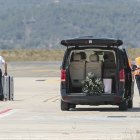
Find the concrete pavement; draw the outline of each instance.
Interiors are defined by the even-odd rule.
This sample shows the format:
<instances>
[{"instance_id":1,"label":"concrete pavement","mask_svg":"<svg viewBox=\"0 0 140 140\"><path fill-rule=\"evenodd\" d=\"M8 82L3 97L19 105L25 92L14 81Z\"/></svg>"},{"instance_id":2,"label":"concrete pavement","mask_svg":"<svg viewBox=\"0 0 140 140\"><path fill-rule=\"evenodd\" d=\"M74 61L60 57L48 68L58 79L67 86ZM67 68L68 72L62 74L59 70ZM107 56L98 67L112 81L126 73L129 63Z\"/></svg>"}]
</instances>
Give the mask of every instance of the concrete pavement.
<instances>
[{"instance_id":1,"label":"concrete pavement","mask_svg":"<svg viewBox=\"0 0 140 140\"><path fill-rule=\"evenodd\" d=\"M0 140L140 140L140 99L136 86L135 89L134 104L134 108L130 109L126 112L119 111L117 106L77 106L76 110L67 111L63 112L60 109L60 77L59 79L60 71L59 72L60 62L55 63L41 62L25 62L27 63L19 62L13 63L8 64L9 74L14 76L15 86L15 97L14 101L10 101L0 102Z\"/></svg>"},{"instance_id":2,"label":"concrete pavement","mask_svg":"<svg viewBox=\"0 0 140 140\"><path fill-rule=\"evenodd\" d=\"M134 108L130 109L126 112L119 111L117 106L77 106L78 109L64 112L60 111L60 98L59 87L60 81L59 77L25 77L19 78L15 78L15 101L0 102L0 140L73 140L71 139L78 140L136 140L140 140L140 98L137 90L135 87Z\"/></svg>"}]
</instances>

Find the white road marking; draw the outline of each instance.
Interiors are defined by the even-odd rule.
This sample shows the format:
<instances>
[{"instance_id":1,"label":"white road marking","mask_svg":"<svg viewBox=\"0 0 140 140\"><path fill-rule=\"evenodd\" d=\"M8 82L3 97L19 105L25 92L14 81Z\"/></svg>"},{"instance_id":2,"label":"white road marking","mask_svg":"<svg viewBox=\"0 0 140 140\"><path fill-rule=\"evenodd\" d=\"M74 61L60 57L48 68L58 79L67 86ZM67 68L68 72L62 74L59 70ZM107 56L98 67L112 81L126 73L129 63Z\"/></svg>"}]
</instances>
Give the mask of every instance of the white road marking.
<instances>
[{"instance_id":1,"label":"white road marking","mask_svg":"<svg viewBox=\"0 0 140 140\"><path fill-rule=\"evenodd\" d=\"M4 113L1 113L0 115L0 119L11 115L15 113L16 111L17 113L17 109L12 109Z\"/></svg>"}]
</instances>

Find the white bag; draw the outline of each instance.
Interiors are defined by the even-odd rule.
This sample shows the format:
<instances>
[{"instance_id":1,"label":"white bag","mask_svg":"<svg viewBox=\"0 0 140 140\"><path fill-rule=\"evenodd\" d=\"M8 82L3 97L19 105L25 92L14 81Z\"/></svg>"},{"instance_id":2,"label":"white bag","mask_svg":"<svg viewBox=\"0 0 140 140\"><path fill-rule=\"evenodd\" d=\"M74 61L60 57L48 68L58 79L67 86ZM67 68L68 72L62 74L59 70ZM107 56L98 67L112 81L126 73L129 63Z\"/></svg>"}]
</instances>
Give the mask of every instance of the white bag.
<instances>
[{"instance_id":1,"label":"white bag","mask_svg":"<svg viewBox=\"0 0 140 140\"><path fill-rule=\"evenodd\" d=\"M111 93L112 87L112 79L103 79L104 87L104 92L107 93Z\"/></svg>"}]
</instances>

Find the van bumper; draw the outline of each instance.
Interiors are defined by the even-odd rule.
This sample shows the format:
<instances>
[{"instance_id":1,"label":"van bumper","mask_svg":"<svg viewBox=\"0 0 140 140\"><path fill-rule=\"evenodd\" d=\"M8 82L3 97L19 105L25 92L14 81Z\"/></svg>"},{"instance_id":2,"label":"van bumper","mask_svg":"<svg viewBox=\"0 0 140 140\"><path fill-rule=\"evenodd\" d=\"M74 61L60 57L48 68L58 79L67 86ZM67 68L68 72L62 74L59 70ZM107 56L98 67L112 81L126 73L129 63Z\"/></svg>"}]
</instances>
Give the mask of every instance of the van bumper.
<instances>
[{"instance_id":1,"label":"van bumper","mask_svg":"<svg viewBox=\"0 0 140 140\"><path fill-rule=\"evenodd\" d=\"M76 95L72 94L74 95L66 95L62 96L62 100L65 102L74 104L79 105L119 105L120 103L123 99L121 96L115 95L109 95L111 94L107 95L109 94L105 95L106 94L98 95L89 96L82 94L74 94Z\"/></svg>"}]
</instances>

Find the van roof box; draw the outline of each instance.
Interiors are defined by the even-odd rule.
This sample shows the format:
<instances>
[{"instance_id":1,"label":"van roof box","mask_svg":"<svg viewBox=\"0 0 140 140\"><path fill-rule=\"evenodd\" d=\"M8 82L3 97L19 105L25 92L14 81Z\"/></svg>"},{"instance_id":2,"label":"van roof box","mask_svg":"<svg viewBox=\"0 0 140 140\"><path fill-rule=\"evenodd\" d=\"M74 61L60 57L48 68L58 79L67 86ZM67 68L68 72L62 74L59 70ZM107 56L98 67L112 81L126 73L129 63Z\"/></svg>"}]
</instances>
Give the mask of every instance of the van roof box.
<instances>
[{"instance_id":1,"label":"van roof box","mask_svg":"<svg viewBox=\"0 0 140 140\"><path fill-rule=\"evenodd\" d=\"M75 47L82 46L93 46L91 45L100 46L104 46L108 47L113 46L117 46L117 47L122 45L123 43L123 41L121 40L111 39L107 38L95 39L93 37L89 36L90 37L83 37L71 39L66 40L62 40L61 43L63 45L68 47L69 46L77 46Z\"/></svg>"}]
</instances>

